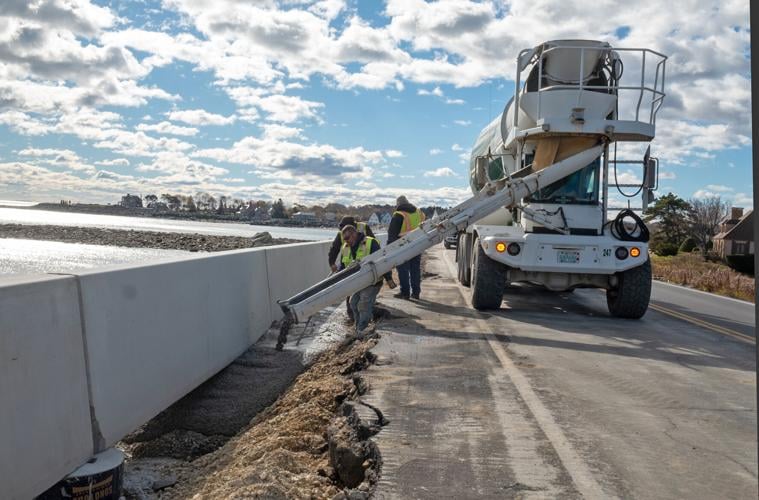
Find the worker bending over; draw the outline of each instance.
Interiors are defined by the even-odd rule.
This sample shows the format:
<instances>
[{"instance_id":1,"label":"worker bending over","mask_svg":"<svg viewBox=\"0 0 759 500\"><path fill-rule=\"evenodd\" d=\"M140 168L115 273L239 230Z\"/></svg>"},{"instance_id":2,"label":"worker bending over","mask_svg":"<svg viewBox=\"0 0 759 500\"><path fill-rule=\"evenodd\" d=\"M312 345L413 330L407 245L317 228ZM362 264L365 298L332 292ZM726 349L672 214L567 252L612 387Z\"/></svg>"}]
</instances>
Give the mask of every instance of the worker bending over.
<instances>
[{"instance_id":1,"label":"worker bending over","mask_svg":"<svg viewBox=\"0 0 759 500\"><path fill-rule=\"evenodd\" d=\"M354 226L357 230L365 235L373 238L374 234L369 226L366 222L356 222L355 218L351 216L344 216L339 223L339 229L333 241L328 253L328 262L332 272L337 272L339 263L337 259L341 252L343 246L345 242L342 232L343 228L349 225ZM348 324L352 324L354 321L353 311L350 305L350 296L346 300L346 305L348 320Z\"/></svg>"},{"instance_id":2,"label":"worker bending over","mask_svg":"<svg viewBox=\"0 0 759 500\"><path fill-rule=\"evenodd\" d=\"M352 264L379 250L380 246L377 240L360 232L353 225L347 225L340 230L345 242L342 247L341 254L342 268L346 268ZM353 312L357 337L362 338L373 315L373 310L377 295L382 287L382 279L350 296L350 305ZM390 271L383 276L391 289L396 287Z\"/></svg>"},{"instance_id":3,"label":"worker bending over","mask_svg":"<svg viewBox=\"0 0 759 500\"><path fill-rule=\"evenodd\" d=\"M397 206L390 223L388 230L388 245L421 225L426 218L423 212L408 202L405 196L399 196L397 199ZM398 298L408 299L410 298L419 299L421 290L421 255L419 255L396 267L400 284L400 292L394 296Z\"/></svg>"}]
</instances>

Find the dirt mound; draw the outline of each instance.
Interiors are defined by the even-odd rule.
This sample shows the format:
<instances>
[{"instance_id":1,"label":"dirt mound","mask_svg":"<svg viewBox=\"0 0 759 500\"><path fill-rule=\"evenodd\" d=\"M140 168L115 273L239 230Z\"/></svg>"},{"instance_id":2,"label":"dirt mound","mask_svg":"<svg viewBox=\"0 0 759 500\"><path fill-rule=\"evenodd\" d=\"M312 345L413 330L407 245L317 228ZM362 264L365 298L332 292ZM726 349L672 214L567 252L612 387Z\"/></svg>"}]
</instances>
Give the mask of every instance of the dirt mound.
<instances>
[{"instance_id":1,"label":"dirt mound","mask_svg":"<svg viewBox=\"0 0 759 500\"><path fill-rule=\"evenodd\" d=\"M376 344L371 340L363 342L352 342L332 349L319 356L311 367L297 378L289 390L271 406L256 416L247 429L229 441L221 448L196 460L185 470L180 472L177 486L163 492L162 498L331 498L337 495L344 496L342 483L333 465L342 466L330 462L330 441L327 429L333 424L332 434L357 440L339 419L356 422L341 406L344 401L357 399L362 384L356 384L352 373L359 367L366 364L356 360L371 359L366 352ZM341 440L337 445L332 445L334 455L337 446L354 450L354 460L360 460L362 469L372 468L359 488L363 492L369 490L369 483L375 481L378 455L362 456L360 450L372 451L369 446L354 446ZM352 487L360 477L355 467L350 467ZM359 430L354 435L366 434Z\"/></svg>"}]
</instances>

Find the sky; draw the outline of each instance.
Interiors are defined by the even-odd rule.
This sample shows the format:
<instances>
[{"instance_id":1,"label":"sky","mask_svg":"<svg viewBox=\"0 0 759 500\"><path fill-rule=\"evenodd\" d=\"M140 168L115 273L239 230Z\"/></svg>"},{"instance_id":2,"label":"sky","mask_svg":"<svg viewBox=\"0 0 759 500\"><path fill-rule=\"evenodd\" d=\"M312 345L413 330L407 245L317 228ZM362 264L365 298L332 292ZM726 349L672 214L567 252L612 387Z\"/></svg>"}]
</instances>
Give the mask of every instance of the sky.
<instances>
[{"instance_id":1,"label":"sky","mask_svg":"<svg viewBox=\"0 0 759 500\"><path fill-rule=\"evenodd\" d=\"M289 203L392 203L401 193L417 204L450 206L468 197L468 154L480 130L501 111L514 91L515 58L520 50L553 39L598 39L620 47L646 47L667 55L666 98L659 114L652 154L661 160L660 195L670 191L686 198L718 195L734 206L751 206L750 38L748 1L641 1L517 0L513 1L333 0L154 0L106 1L77 0L1 0L0 5L0 199L116 203L122 194L208 193L242 199L284 199ZM635 181L641 176L628 168L620 169L620 181Z\"/></svg>"}]
</instances>

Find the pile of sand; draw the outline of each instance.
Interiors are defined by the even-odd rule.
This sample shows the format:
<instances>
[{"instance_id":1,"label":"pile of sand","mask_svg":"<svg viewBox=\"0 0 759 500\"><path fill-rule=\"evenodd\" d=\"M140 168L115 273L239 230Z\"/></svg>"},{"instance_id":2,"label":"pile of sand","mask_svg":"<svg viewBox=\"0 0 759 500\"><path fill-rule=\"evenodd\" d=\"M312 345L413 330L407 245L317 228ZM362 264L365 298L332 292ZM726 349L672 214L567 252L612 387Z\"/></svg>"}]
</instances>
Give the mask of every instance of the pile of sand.
<instances>
[{"instance_id":1,"label":"pile of sand","mask_svg":"<svg viewBox=\"0 0 759 500\"><path fill-rule=\"evenodd\" d=\"M162 498L331 498L342 493L343 489L339 476L330 465L329 452L328 429L343 401L356 399L359 389L350 374L361 368L372 355L367 351L374 346L375 341L351 343L334 348L319 356L312 366L297 378L289 390L272 405L254 418L249 427L217 450L194 461L184 470L178 472L177 486L163 491ZM366 460L362 465L367 468L378 468L377 460ZM374 471L369 471L366 482L377 480ZM369 485L363 484L360 490L367 491Z\"/></svg>"}]
</instances>

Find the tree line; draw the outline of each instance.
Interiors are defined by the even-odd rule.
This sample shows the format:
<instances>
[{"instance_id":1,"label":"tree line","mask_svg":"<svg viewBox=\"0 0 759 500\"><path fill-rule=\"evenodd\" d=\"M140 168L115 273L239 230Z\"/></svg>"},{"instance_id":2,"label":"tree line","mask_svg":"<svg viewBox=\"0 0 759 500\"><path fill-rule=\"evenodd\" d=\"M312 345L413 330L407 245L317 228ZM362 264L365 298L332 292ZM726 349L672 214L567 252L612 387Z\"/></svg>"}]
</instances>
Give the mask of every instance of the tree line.
<instances>
[{"instance_id":1,"label":"tree line","mask_svg":"<svg viewBox=\"0 0 759 500\"><path fill-rule=\"evenodd\" d=\"M643 213L645 222L655 221L657 228L653 233L649 246L654 253L661 256L674 255L681 251L689 252L697 248L705 259L710 256L714 236L720 223L727 216L728 206L719 196L686 200L671 193L660 197Z\"/></svg>"}]
</instances>

